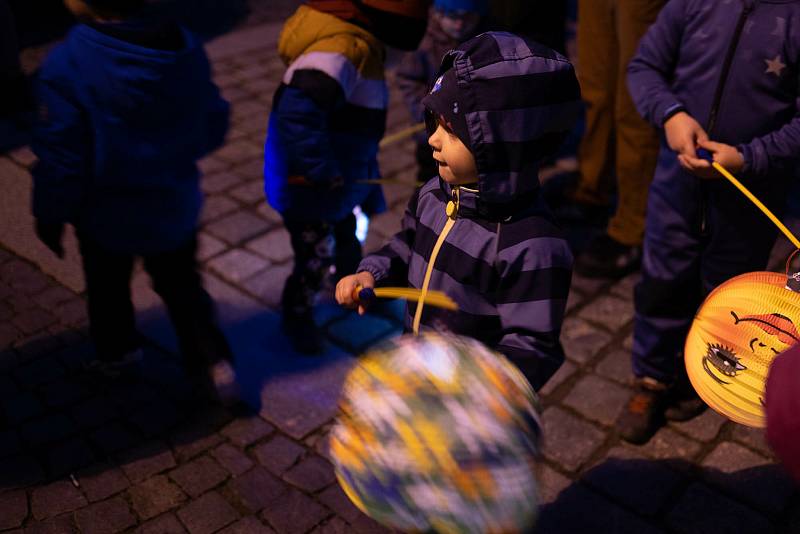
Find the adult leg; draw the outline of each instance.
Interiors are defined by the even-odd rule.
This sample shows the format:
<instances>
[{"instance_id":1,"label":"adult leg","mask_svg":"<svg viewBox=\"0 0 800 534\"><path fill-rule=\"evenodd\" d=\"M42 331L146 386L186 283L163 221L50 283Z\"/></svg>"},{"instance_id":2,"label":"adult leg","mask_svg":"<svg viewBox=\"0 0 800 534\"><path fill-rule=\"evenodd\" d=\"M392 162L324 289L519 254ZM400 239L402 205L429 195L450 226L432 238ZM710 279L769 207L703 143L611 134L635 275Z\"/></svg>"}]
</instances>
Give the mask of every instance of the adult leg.
<instances>
[{"instance_id":1,"label":"adult leg","mask_svg":"<svg viewBox=\"0 0 800 534\"><path fill-rule=\"evenodd\" d=\"M615 0L580 0L577 33L578 64L577 73L581 87L582 97L586 105L586 122L585 131L578 150L579 174L579 183L574 200L584 204L603 206L608 205L610 191L613 186L614 104L616 93L618 47L615 32Z\"/></svg>"},{"instance_id":2,"label":"adult leg","mask_svg":"<svg viewBox=\"0 0 800 534\"><path fill-rule=\"evenodd\" d=\"M617 199L616 212L610 220L605 233L595 238L577 258L575 268L582 275L592 277L617 278L634 271L641 263L641 245L644 226L648 187L654 173L659 147L658 132L641 118L634 106L626 86L627 66L635 52L639 41L664 4L664 0L615 0L616 10L615 24L618 43L617 65L615 71L616 77L613 83L615 94L614 102L615 152L617 187Z\"/></svg>"},{"instance_id":3,"label":"adult leg","mask_svg":"<svg viewBox=\"0 0 800 534\"><path fill-rule=\"evenodd\" d=\"M135 317L130 295L130 281L133 265L133 256L111 252L84 234L79 231L79 242L86 285L90 336L93 342L98 360L106 363L119 361L140 347L140 339L135 327Z\"/></svg>"},{"instance_id":4,"label":"adult leg","mask_svg":"<svg viewBox=\"0 0 800 534\"><path fill-rule=\"evenodd\" d=\"M608 235L626 246L640 246L643 239L648 190L655 170L659 149L658 132L638 114L628 91L626 82L627 66L635 53L641 38L656 18L666 0L617 0L617 31L619 46L615 104L617 189L618 199L616 212L609 222Z\"/></svg>"},{"instance_id":5,"label":"adult leg","mask_svg":"<svg viewBox=\"0 0 800 534\"><path fill-rule=\"evenodd\" d=\"M213 301L204 288L200 274L197 269L195 256L197 244L194 236L189 242L174 250L144 256L144 267L152 279L153 288L165 303L176 333L184 362L188 370L193 373L206 373L209 367L221 361L233 361L233 355L226 338L218 324Z\"/></svg>"}]
</instances>

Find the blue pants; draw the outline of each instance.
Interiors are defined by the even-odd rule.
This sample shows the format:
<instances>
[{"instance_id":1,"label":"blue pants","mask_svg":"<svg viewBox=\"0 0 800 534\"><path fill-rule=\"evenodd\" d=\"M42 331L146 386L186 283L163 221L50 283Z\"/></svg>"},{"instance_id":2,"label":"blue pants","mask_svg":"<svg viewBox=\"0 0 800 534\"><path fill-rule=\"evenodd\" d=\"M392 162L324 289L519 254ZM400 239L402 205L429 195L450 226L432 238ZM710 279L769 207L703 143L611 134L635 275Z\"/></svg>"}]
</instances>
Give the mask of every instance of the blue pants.
<instances>
[{"instance_id":1,"label":"blue pants","mask_svg":"<svg viewBox=\"0 0 800 534\"><path fill-rule=\"evenodd\" d=\"M732 277L747 272L765 269L778 231L768 218L731 184L725 179L704 180L684 172L680 167L674 153L662 146L657 170L649 192L647 208L641 281L635 288L635 317L632 362L634 376L650 377L665 383L673 383L684 370L682 358L685 340L697 309L707 294L718 285ZM740 180L780 218L790 178L771 178L765 179Z\"/></svg>"}]
</instances>

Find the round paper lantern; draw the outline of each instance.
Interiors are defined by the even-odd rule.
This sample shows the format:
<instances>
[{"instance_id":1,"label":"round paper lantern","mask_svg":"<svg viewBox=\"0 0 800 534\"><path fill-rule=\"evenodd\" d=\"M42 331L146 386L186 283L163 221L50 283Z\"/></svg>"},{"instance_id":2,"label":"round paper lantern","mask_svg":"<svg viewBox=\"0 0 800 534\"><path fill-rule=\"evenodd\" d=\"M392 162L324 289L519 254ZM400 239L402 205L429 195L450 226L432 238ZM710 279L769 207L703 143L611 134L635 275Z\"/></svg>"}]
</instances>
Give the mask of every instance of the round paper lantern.
<instances>
[{"instance_id":1,"label":"round paper lantern","mask_svg":"<svg viewBox=\"0 0 800 534\"><path fill-rule=\"evenodd\" d=\"M779 353L800 341L800 294L786 288L786 275L769 272L752 272L735 277L722 284L710 293L696 315L687 338L684 353L687 372L692 384L702 399L712 408L734 421L752 427L765 427L764 402L765 382L770 364Z\"/></svg>"},{"instance_id":2,"label":"round paper lantern","mask_svg":"<svg viewBox=\"0 0 800 534\"><path fill-rule=\"evenodd\" d=\"M538 500L535 467L541 433L535 393L517 368L505 358L472 339L427 332L419 336L404 336L390 341L367 353L346 378L338 417L331 434L331 452L339 484L357 507L382 524L405 532L480 533L521 532L535 524Z\"/></svg>"}]
</instances>

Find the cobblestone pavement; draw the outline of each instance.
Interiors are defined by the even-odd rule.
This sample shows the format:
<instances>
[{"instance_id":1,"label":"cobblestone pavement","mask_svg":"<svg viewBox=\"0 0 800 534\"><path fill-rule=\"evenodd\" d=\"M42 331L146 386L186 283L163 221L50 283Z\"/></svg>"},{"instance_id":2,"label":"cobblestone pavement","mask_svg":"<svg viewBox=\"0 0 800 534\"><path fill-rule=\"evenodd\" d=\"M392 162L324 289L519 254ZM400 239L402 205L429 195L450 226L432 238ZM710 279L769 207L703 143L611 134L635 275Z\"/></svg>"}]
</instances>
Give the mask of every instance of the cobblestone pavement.
<instances>
[{"instance_id":1,"label":"cobblestone pavement","mask_svg":"<svg viewBox=\"0 0 800 534\"><path fill-rule=\"evenodd\" d=\"M279 332L275 306L293 257L278 215L265 204L262 194L261 147L272 95L284 70L273 49L278 27L264 12L245 27L209 45L217 82L233 105L233 126L226 146L202 162L206 200L200 236L200 255L208 287L219 303L221 316L239 358L238 370L247 394L260 408L258 415L237 418L194 397L179 368L164 314L140 272L134 281L141 327L149 340L141 379L120 385L101 384L82 373L80 362L89 353L83 295L41 259L5 242L0 250L0 461L0 532L27 533L178 533L377 533L386 531L354 508L336 485L324 447L341 381L357 352L377 339L399 331L396 308L361 318L321 302L316 319L326 327L330 347L324 356L311 359L293 355ZM691 422L667 425L644 447L622 444L611 424L627 395L634 275L614 284L575 277L563 337L568 360L542 392L546 441L541 466L542 510L538 532L715 533L800 532L800 495L774 462L760 431L739 426L709 411ZM391 211L372 220L367 246L371 250L396 230L410 187L395 185L385 187ZM411 183L414 179L413 149L407 141L386 149L380 157L384 176ZM0 171L14 168L23 178L34 159L26 147L0 157ZM408 123L394 91L388 131L398 131Z\"/></svg>"}]
</instances>

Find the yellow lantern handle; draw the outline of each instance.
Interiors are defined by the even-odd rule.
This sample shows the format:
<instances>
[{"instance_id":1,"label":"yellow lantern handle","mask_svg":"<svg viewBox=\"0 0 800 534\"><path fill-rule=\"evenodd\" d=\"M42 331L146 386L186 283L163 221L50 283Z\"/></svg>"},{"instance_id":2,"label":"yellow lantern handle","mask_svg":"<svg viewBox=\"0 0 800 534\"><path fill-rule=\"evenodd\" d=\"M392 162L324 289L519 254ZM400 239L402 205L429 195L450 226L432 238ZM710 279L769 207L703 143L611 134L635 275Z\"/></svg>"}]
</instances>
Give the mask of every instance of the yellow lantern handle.
<instances>
[{"instance_id":1,"label":"yellow lantern handle","mask_svg":"<svg viewBox=\"0 0 800 534\"><path fill-rule=\"evenodd\" d=\"M384 137L379 143L379 147L383 148L404 140L412 136L417 133L425 130L425 123L418 123L404 129Z\"/></svg>"},{"instance_id":2,"label":"yellow lantern handle","mask_svg":"<svg viewBox=\"0 0 800 534\"><path fill-rule=\"evenodd\" d=\"M702 148L697 151L698 157L708 160L714 168L736 187L770 219L792 243L798 249L800 249L800 242L789 230L771 211L725 168L717 162L713 161L710 153Z\"/></svg>"}]
</instances>

